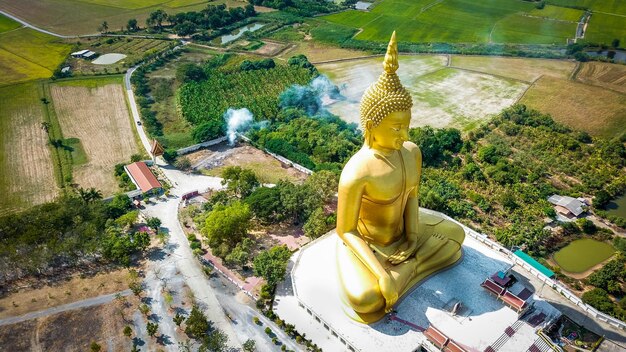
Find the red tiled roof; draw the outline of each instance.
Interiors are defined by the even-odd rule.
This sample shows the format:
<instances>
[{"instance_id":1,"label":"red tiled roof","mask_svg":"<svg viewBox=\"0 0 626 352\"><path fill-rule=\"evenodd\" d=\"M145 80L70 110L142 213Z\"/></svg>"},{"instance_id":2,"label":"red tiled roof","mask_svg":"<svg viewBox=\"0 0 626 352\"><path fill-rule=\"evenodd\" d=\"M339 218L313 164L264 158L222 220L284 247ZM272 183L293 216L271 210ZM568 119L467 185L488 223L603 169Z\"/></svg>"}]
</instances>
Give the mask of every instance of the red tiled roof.
<instances>
[{"instance_id":1,"label":"red tiled roof","mask_svg":"<svg viewBox=\"0 0 626 352\"><path fill-rule=\"evenodd\" d=\"M424 335L434 344L439 348L443 348L449 340L450 339L437 329L431 325L424 331Z\"/></svg>"},{"instance_id":2,"label":"red tiled roof","mask_svg":"<svg viewBox=\"0 0 626 352\"><path fill-rule=\"evenodd\" d=\"M468 351L454 341L450 340L448 344L445 347L444 351L447 352L466 352Z\"/></svg>"},{"instance_id":3,"label":"red tiled roof","mask_svg":"<svg viewBox=\"0 0 626 352\"><path fill-rule=\"evenodd\" d=\"M161 188L162 186L148 167L144 162L139 161L129 165L126 167L132 178L138 185L142 192L147 192L155 188Z\"/></svg>"},{"instance_id":4,"label":"red tiled roof","mask_svg":"<svg viewBox=\"0 0 626 352\"><path fill-rule=\"evenodd\" d=\"M502 300L518 309L519 310L523 309L526 305L526 302L513 294L511 292L507 291L503 296L501 296Z\"/></svg>"},{"instance_id":5,"label":"red tiled roof","mask_svg":"<svg viewBox=\"0 0 626 352\"><path fill-rule=\"evenodd\" d=\"M489 279L487 279L480 285L483 287L499 296L500 295L505 291L505 289L496 283Z\"/></svg>"}]
</instances>

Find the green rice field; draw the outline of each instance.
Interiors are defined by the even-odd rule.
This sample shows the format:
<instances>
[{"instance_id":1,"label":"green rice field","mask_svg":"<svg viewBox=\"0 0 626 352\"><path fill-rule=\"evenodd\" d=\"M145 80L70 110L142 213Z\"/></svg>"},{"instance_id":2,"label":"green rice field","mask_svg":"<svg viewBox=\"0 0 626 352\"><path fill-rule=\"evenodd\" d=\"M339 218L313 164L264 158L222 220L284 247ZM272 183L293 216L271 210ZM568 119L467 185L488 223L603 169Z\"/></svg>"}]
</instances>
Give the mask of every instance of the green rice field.
<instances>
[{"instance_id":1,"label":"green rice field","mask_svg":"<svg viewBox=\"0 0 626 352\"><path fill-rule=\"evenodd\" d=\"M622 15L598 13L593 13L589 21L588 28L584 38L586 41L596 43L605 43L610 44L615 39L619 39L622 47L626 46L626 15Z\"/></svg>"},{"instance_id":2,"label":"green rice field","mask_svg":"<svg viewBox=\"0 0 626 352\"><path fill-rule=\"evenodd\" d=\"M487 0L483 1L465 0L382 0L369 12L351 10L323 17L328 21L356 28L363 28L355 39L386 42L393 30L397 30L399 40L407 42L442 42L461 43L465 42L498 43L564 44L567 38L573 38L576 30L576 22L583 11L549 5L543 10L537 10L533 3L511 0ZM442 21L443 17L450 20Z\"/></svg>"},{"instance_id":3,"label":"green rice field","mask_svg":"<svg viewBox=\"0 0 626 352\"><path fill-rule=\"evenodd\" d=\"M589 269L611 257L615 252L615 248L609 244L592 239L586 238L573 241L567 246L555 253L553 258L560 267L565 271L572 273L579 273L584 272Z\"/></svg>"},{"instance_id":4,"label":"green rice field","mask_svg":"<svg viewBox=\"0 0 626 352\"><path fill-rule=\"evenodd\" d=\"M589 9L595 12L604 12L609 13L622 14L626 15L626 3L622 0L547 0L548 3L553 5L567 7L577 7Z\"/></svg>"},{"instance_id":5,"label":"green rice field","mask_svg":"<svg viewBox=\"0 0 626 352\"><path fill-rule=\"evenodd\" d=\"M206 2L201 0L176 0L172 1L166 0L78 0L85 3L101 5L126 9L137 9L159 5L170 7L179 7L191 5Z\"/></svg>"},{"instance_id":6,"label":"green rice field","mask_svg":"<svg viewBox=\"0 0 626 352\"><path fill-rule=\"evenodd\" d=\"M15 83L34 79L51 77L53 72L63 61L69 53L71 48L69 44L64 43L57 38L47 35L28 28L22 28L2 33L0 33L0 85Z\"/></svg>"},{"instance_id":7,"label":"green rice field","mask_svg":"<svg viewBox=\"0 0 626 352\"><path fill-rule=\"evenodd\" d=\"M0 16L0 33L1 33L15 29L20 27L22 25L21 24L5 16L1 15Z\"/></svg>"}]
</instances>

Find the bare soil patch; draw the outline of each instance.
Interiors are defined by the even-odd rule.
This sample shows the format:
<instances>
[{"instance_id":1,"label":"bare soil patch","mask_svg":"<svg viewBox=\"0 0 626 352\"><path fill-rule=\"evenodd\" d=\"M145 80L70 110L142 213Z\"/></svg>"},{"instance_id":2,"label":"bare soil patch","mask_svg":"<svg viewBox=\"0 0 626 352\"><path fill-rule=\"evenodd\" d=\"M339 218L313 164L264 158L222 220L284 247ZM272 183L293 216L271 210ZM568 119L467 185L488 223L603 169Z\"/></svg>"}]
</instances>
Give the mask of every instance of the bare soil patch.
<instances>
[{"instance_id":1,"label":"bare soil patch","mask_svg":"<svg viewBox=\"0 0 626 352\"><path fill-rule=\"evenodd\" d=\"M263 40L264 45L262 46L258 49L253 52L255 53L263 55L272 56L274 55L285 48L288 44L271 41L267 40Z\"/></svg>"},{"instance_id":2,"label":"bare soil patch","mask_svg":"<svg viewBox=\"0 0 626 352\"><path fill-rule=\"evenodd\" d=\"M559 122L576 129L586 131L593 135L607 137L619 136L626 131L626 95L602 88L568 80L544 76L529 88L520 102L530 107L549 114Z\"/></svg>"},{"instance_id":3,"label":"bare soil patch","mask_svg":"<svg viewBox=\"0 0 626 352\"><path fill-rule=\"evenodd\" d=\"M531 82L544 75L560 78L567 79L575 67L575 63L571 61L527 58L489 57L491 56L472 56L454 55L451 59L451 66L515 79Z\"/></svg>"},{"instance_id":4,"label":"bare soil patch","mask_svg":"<svg viewBox=\"0 0 626 352\"><path fill-rule=\"evenodd\" d=\"M0 214L24 208L28 206L52 200L57 194L58 190L46 132L41 127L41 123L45 121L37 83L28 83L24 84L0 87L0 118L0 147L2 151L0 155Z\"/></svg>"},{"instance_id":5,"label":"bare soil patch","mask_svg":"<svg viewBox=\"0 0 626 352\"><path fill-rule=\"evenodd\" d=\"M57 314L2 327L0 331L0 345L8 351L16 352L25 351L89 351L91 342L99 343L103 351L128 351L132 346L132 340L123 335L123 328L127 325L132 325L131 317L138 304L138 299L133 296L129 296L126 303L117 300L103 305L90 307L78 310L67 311Z\"/></svg>"},{"instance_id":6,"label":"bare soil patch","mask_svg":"<svg viewBox=\"0 0 626 352\"><path fill-rule=\"evenodd\" d=\"M313 63L339 59L363 57L371 54L364 51L361 51L349 49L345 49L323 44L309 40L304 40L296 43L292 49L288 49L280 54L279 58L287 60L289 58L295 55L303 54Z\"/></svg>"},{"instance_id":7,"label":"bare soil patch","mask_svg":"<svg viewBox=\"0 0 626 352\"><path fill-rule=\"evenodd\" d=\"M192 165L205 161L206 162L201 171L211 176L216 176L220 177L223 169L229 166L238 166L253 170L262 183L275 183L282 179L286 179L292 182L302 183L308 176L292 167L284 165L273 157L258 149L246 144L242 144L232 147L223 144L212 148L188 154L188 157L193 160Z\"/></svg>"},{"instance_id":8,"label":"bare soil patch","mask_svg":"<svg viewBox=\"0 0 626 352\"><path fill-rule=\"evenodd\" d=\"M74 181L82 188L94 187L101 190L105 196L110 195L118 191L118 187L113 173L114 165L119 163L128 162L131 155L138 152L138 150L130 121L122 84L109 84L93 88L73 86L52 85L51 92L55 107L65 138L75 137L79 138L89 160L86 164L74 169Z\"/></svg>"},{"instance_id":9,"label":"bare soil patch","mask_svg":"<svg viewBox=\"0 0 626 352\"><path fill-rule=\"evenodd\" d=\"M13 293L0 299L0 319L3 318L23 315L27 313L42 310L48 308L124 290L128 288L128 270L121 269L111 272L98 274L92 277L81 278L78 274L68 278L58 284L35 289L24 289Z\"/></svg>"},{"instance_id":10,"label":"bare soil patch","mask_svg":"<svg viewBox=\"0 0 626 352\"><path fill-rule=\"evenodd\" d=\"M626 66L614 64L598 62L587 62L582 64L582 66L576 77L577 80L583 83L594 85L618 91L626 94Z\"/></svg>"}]
</instances>

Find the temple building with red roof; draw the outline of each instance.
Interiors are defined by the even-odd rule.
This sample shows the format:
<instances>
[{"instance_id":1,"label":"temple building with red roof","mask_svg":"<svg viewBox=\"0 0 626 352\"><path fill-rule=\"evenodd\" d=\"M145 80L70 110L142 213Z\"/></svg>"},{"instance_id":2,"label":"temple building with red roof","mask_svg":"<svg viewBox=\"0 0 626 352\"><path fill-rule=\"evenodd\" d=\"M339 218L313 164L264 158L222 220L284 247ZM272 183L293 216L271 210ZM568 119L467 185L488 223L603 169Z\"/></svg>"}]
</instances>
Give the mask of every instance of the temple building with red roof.
<instances>
[{"instance_id":1,"label":"temple building with red roof","mask_svg":"<svg viewBox=\"0 0 626 352\"><path fill-rule=\"evenodd\" d=\"M142 193L154 192L155 188L158 192L162 187L161 184L154 175L144 161L140 161L124 166L127 172L134 184L140 189Z\"/></svg>"}]
</instances>

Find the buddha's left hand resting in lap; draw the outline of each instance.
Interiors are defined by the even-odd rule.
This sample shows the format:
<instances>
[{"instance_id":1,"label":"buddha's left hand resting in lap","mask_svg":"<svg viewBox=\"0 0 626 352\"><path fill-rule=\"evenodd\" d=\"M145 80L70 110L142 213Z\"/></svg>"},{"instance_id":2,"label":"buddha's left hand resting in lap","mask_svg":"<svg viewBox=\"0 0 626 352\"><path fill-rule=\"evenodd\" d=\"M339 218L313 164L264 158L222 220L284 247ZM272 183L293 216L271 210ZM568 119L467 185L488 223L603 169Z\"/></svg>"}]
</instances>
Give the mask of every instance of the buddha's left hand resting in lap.
<instances>
[{"instance_id":1,"label":"buddha's left hand resting in lap","mask_svg":"<svg viewBox=\"0 0 626 352\"><path fill-rule=\"evenodd\" d=\"M365 144L346 164L341 175L338 194L337 233L343 242L338 247L337 261L340 280L349 315L359 321L370 323L378 320L393 308L399 297L424 278L457 262L461 256L461 247L465 234L463 229L455 223L441 217L420 212L418 201L422 162L420 149L413 143L408 141L408 130L411 117L411 97L401 84L395 72L398 68L397 49L394 31L383 66L385 70L377 82L368 88L361 101L361 122L365 135Z\"/></svg>"}]
</instances>

